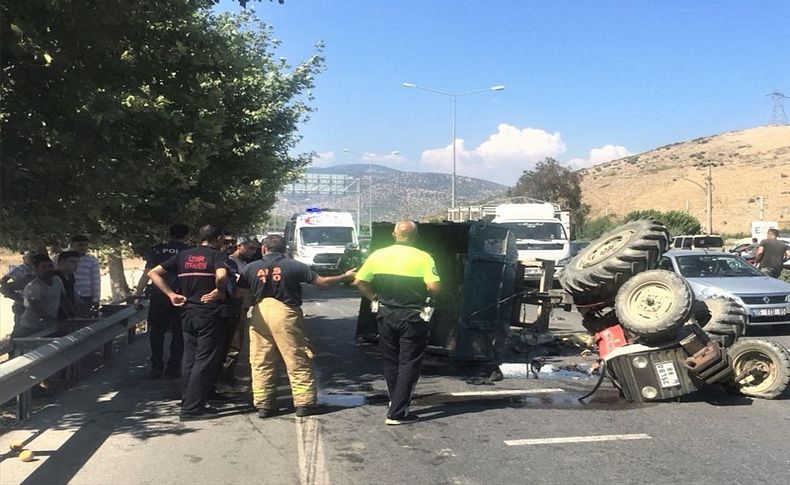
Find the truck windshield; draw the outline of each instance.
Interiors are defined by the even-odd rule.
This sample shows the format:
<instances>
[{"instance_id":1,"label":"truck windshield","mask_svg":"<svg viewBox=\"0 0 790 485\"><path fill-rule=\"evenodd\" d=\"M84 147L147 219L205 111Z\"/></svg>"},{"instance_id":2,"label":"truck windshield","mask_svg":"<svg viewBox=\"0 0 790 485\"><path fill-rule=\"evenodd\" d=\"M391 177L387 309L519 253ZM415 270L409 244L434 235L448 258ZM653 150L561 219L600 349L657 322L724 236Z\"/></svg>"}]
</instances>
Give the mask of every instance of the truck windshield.
<instances>
[{"instance_id":1,"label":"truck windshield","mask_svg":"<svg viewBox=\"0 0 790 485\"><path fill-rule=\"evenodd\" d=\"M517 239L550 240L552 239L559 240L567 239L564 228L560 222L531 222L529 223L513 223L505 224L514 234Z\"/></svg>"},{"instance_id":2,"label":"truck windshield","mask_svg":"<svg viewBox=\"0 0 790 485\"><path fill-rule=\"evenodd\" d=\"M349 227L307 227L300 229L300 233L302 244L310 246L344 246L349 243L353 243L353 229Z\"/></svg>"}]
</instances>

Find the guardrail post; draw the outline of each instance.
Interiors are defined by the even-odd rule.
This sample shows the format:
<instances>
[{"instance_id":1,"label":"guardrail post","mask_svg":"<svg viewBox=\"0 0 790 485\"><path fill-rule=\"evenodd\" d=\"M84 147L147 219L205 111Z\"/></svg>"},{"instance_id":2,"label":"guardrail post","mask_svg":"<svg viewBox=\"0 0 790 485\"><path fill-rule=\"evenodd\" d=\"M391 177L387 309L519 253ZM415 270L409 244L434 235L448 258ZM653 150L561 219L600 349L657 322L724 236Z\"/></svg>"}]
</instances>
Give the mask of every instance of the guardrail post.
<instances>
[{"instance_id":1,"label":"guardrail post","mask_svg":"<svg viewBox=\"0 0 790 485\"><path fill-rule=\"evenodd\" d=\"M22 421L28 419L31 414L32 390L31 388L16 396L16 417L18 421Z\"/></svg>"},{"instance_id":2,"label":"guardrail post","mask_svg":"<svg viewBox=\"0 0 790 485\"><path fill-rule=\"evenodd\" d=\"M135 340L136 336L136 324L131 326L129 326L129 321L127 318L124 322L124 325L127 326L127 344L130 344Z\"/></svg>"},{"instance_id":3,"label":"guardrail post","mask_svg":"<svg viewBox=\"0 0 790 485\"><path fill-rule=\"evenodd\" d=\"M110 360L113 356L113 341L111 340L104 344L103 349L103 358L106 360Z\"/></svg>"}]
</instances>

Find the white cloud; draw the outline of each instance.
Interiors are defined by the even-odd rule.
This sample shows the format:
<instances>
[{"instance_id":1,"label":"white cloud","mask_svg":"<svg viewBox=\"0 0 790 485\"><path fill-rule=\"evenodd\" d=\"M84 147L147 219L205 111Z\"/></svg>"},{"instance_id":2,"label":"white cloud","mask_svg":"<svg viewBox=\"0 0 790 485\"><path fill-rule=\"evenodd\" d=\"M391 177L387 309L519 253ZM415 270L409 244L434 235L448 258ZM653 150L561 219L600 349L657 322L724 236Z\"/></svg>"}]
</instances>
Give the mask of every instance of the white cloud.
<instances>
[{"instance_id":1,"label":"white cloud","mask_svg":"<svg viewBox=\"0 0 790 485\"><path fill-rule=\"evenodd\" d=\"M499 124L498 131L474 149L468 151L462 139L456 139L456 151L457 171L459 175L477 177L513 186L523 171L534 167L536 163L548 157L554 157L566 151L566 146L559 132L551 133L540 129L528 128L521 129L508 124ZM425 150L421 156L421 162L430 169L445 172L452 172L452 144L445 147Z\"/></svg>"},{"instance_id":2,"label":"white cloud","mask_svg":"<svg viewBox=\"0 0 790 485\"><path fill-rule=\"evenodd\" d=\"M613 145L609 144L598 148L591 149L588 158L575 158L568 161L569 167L575 170L586 168L628 156L632 154L628 149L620 145Z\"/></svg>"}]
</instances>

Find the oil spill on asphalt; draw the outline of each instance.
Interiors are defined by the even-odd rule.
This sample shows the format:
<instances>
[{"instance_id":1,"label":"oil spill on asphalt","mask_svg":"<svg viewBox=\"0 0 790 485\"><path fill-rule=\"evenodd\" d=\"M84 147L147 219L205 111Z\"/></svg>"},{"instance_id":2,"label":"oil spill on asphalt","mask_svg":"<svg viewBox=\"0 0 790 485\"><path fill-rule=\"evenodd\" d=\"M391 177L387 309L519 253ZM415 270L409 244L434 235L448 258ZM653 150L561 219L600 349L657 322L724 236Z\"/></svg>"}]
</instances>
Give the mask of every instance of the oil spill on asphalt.
<instances>
[{"instance_id":1,"label":"oil spill on asphalt","mask_svg":"<svg viewBox=\"0 0 790 485\"><path fill-rule=\"evenodd\" d=\"M626 401L620 397L618 392L613 390L599 390L596 394L584 401L578 401L585 393L579 392L552 393L543 395L498 396L454 396L439 393L415 398L413 402L414 406L461 406L466 405L478 407L500 407L542 409L595 410L619 410L636 409L653 406L657 403L634 403Z\"/></svg>"}]
</instances>

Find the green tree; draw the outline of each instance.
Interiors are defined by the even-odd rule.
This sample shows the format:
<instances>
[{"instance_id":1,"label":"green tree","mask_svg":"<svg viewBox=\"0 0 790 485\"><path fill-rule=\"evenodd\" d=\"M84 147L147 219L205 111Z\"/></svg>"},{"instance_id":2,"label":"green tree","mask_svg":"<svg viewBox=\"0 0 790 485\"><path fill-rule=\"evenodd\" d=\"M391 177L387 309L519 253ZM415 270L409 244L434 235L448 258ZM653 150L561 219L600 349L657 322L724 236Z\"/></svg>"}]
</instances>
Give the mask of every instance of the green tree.
<instances>
[{"instance_id":1,"label":"green tree","mask_svg":"<svg viewBox=\"0 0 790 485\"><path fill-rule=\"evenodd\" d=\"M532 170L524 171L514 187L510 188L507 195L511 197L525 196L558 204L565 210L570 210L575 227L582 227L589 210L589 206L582 203L581 182L581 175L563 166L555 159L549 157L538 163Z\"/></svg>"},{"instance_id":2,"label":"green tree","mask_svg":"<svg viewBox=\"0 0 790 485\"><path fill-rule=\"evenodd\" d=\"M577 233L577 239L592 240L596 239L602 235L618 226L621 222L615 216L609 215L593 218L585 221L583 225L579 229Z\"/></svg>"},{"instance_id":3,"label":"green tree","mask_svg":"<svg viewBox=\"0 0 790 485\"><path fill-rule=\"evenodd\" d=\"M674 236L684 234L696 234L700 232L701 228L701 223L694 217L682 211L673 211L663 212L652 209L647 210L640 210L629 212L624 218L625 222L645 218L658 220L665 224L670 234Z\"/></svg>"},{"instance_id":4,"label":"green tree","mask_svg":"<svg viewBox=\"0 0 790 485\"><path fill-rule=\"evenodd\" d=\"M2 135L0 244L16 248L40 242L52 246L62 245L69 234L86 233L108 248L128 248L140 253L163 234L169 224L178 220L193 226L215 221L235 231L264 221L279 187L296 177L311 158L311 154L292 155L299 123L305 120L315 75L324 68L319 45L316 55L293 68L274 54L278 45L267 26L254 19L251 13L213 15L211 0L61 1L34 0L1 4L0 53L3 64L0 87L0 128Z\"/></svg>"}]
</instances>

